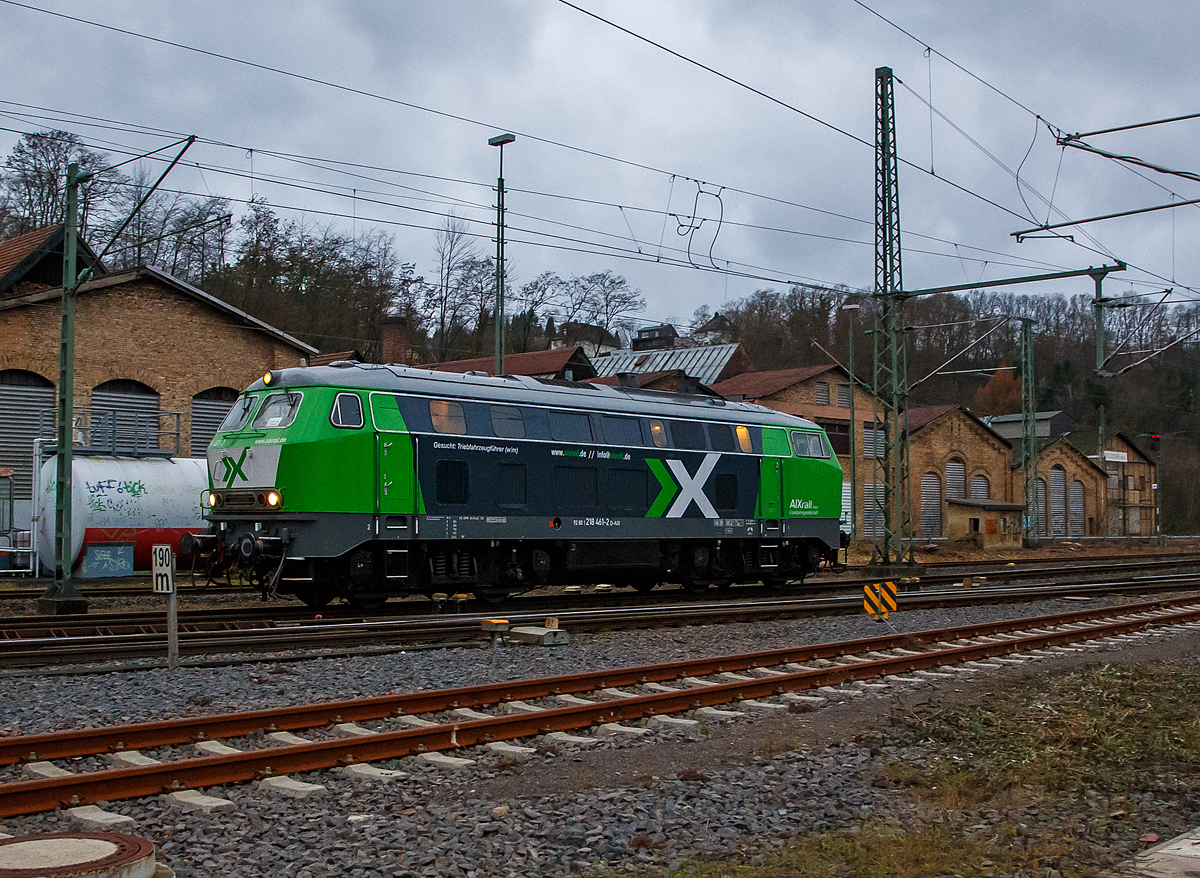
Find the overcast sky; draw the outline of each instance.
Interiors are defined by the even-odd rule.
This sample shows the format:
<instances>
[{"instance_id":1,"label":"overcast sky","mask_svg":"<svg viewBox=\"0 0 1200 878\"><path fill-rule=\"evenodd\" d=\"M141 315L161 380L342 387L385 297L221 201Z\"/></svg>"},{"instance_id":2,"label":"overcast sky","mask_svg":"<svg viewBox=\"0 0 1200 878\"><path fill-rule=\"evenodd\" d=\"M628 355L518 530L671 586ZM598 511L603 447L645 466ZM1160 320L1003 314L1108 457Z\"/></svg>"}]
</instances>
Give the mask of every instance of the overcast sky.
<instances>
[{"instance_id":1,"label":"overcast sky","mask_svg":"<svg viewBox=\"0 0 1200 878\"><path fill-rule=\"evenodd\" d=\"M200 194L266 198L281 214L358 231L378 227L394 235L400 255L431 276L435 228L449 210L471 223L483 254L491 252L498 151L486 139L507 130L518 137L504 152L511 261L518 284L548 270L564 275L611 269L645 294L647 320L683 319L762 289L799 281L868 289L873 283L875 67L895 70L905 287L915 289L1125 261L1132 267L1106 284L1107 295L1176 288L1175 300L1192 301L1200 290L1199 205L1064 229L1073 239L1015 241L1009 233L1036 225L1200 198L1200 184L1057 146L1048 124L1070 134L1200 112L1195 38L1200 32L1200 3L882 0L655 0L646 3L579 0L577 5L788 104L787 109L554 0L253 0L89 0L29 0L27 7L0 0L0 153L6 156L22 132L64 127L115 156L164 146L174 131L229 145L195 144L166 186ZM1199 171L1200 119L1089 138L1092 145L1192 173ZM1030 287L1029 292L1092 293L1085 278ZM102 28L97 23L227 56L230 61ZM58 18L38 9L84 18L92 24Z\"/></svg>"}]
</instances>

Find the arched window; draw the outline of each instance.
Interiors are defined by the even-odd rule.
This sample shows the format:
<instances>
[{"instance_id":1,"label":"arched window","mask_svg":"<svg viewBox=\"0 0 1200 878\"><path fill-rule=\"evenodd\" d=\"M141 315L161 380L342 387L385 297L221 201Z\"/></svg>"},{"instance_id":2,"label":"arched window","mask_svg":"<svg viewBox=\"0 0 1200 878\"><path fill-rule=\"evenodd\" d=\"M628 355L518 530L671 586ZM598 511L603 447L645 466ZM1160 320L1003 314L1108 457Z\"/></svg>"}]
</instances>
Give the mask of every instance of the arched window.
<instances>
[{"instance_id":1,"label":"arched window","mask_svg":"<svg viewBox=\"0 0 1200 878\"><path fill-rule=\"evenodd\" d=\"M962 460L950 460L946 465L946 495L948 499L967 499L966 484L966 467Z\"/></svg>"},{"instance_id":2,"label":"arched window","mask_svg":"<svg viewBox=\"0 0 1200 878\"><path fill-rule=\"evenodd\" d=\"M942 503L941 480L938 474L933 472L928 472L921 475L920 490L921 535L926 538L940 537L942 533Z\"/></svg>"},{"instance_id":3,"label":"arched window","mask_svg":"<svg viewBox=\"0 0 1200 878\"><path fill-rule=\"evenodd\" d=\"M1069 500L1070 504L1070 536L1074 538L1085 536L1085 488L1081 481L1076 480L1071 483Z\"/></svg>"},{"instance_id":4,"label":"arched window","mask_svg":"<svg viewBox=\"0 0 1200 878\"><path fill-rule=\"evenodd\" d=\"M147 385L128 379L115 379L99 385L92 390L89 444L122 454L135 454L158 449L159 415L160 407L159 394Z\"/></svg>"},{"instance_id":5,"label":"arched window","mask_svg":"<svg viewBox=\"0 0 1200 878\"><path fill-rule=\"evenodd\" d=\"M986 475L978 474L971 479L970 499L975 500L990 500L990 483Z\"/></svg>"},{"instance_id":6,"label":"arched window","mask_svg":"<svg viewBox=\"0 0 1200 878\"><path fill-rule=\"evenodd\" d=\"M1065 469L1060 465L1056 465L1051 468L1049 485L1050 495L1050 507L1049 532L1051 537L1055 539L1067 538L1067 514L1066 481Z\"/></svg>"},{"instance_id":7,"label":"arched window","mask_svg":"<svg viewBox=\"0 0 1200 878\"><path fill-rule=\"evenodd\" d=\"M207 448L222 421L238 397L238 391L229 387L213 387L196 394L192 399L190 443L190 456L194 458L205 456Z\"/></svg>"},{"instance_id":8,"label":"arched window","mask_svg":"<svg viewBox=\"0 0 1200 878\"><path fill-rule=\"evenodd\" d=\"M29 499L31 495L32 443L37 438L53 438L55 433L56 390L53 384L37 373L14 369L0 370L0 447L0 468L13 468L13 498L18 499Z\"/></svg>"}]
</instances>

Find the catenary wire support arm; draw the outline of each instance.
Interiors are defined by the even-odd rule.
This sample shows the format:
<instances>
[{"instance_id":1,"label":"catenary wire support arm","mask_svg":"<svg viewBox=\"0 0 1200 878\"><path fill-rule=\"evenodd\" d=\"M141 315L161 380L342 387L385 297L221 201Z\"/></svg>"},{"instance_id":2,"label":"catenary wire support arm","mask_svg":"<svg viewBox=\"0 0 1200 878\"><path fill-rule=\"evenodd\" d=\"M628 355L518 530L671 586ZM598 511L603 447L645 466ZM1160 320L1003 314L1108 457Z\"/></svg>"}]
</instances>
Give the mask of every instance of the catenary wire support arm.
<instances>
[{"instance_id":1,"label":"catenary wire support arm","mask_svg":"<svg viewBox=\"0 0 1200 878\"><path fill-rule=\"evenodd\" d=\"M943 368L964 355L977 345L981 343L992 334L1006 325L1008 318L999 318L1000 322L954 355L931 372L922 378L910 385L910 391L935 375L941 373Z\"/></svg>"},{"instance_id":2,"label":"catenary wire support arm","mask_svg":"<svg viewBox=\"0 0 1200 878\"><path fill-rule=\"evenodd\" d=\"M1037 233L1112 219L1137 215L1184 206L1200 204L1200 199L1185 200L1167 204L1107 214L1088 218L1038 226L1010 233L1010 236L1015 237L1018 243L1022 243L1026 237L1033 236Z\"/></svg>"}]
</instances>

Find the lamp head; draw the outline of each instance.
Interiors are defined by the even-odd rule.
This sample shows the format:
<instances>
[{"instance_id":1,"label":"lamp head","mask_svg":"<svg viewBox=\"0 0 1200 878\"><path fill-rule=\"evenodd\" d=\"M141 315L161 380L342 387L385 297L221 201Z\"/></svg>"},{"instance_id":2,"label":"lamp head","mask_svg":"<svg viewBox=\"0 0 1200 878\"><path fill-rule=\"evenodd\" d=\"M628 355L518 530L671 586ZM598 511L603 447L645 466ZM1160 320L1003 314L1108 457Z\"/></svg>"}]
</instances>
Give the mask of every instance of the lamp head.
<instances>
[{"instance_id":1,"label":"lamp head","mask_svg":"<svg viewBox=\"0 0 1200 878\"><path fill-rule=\"evenodd\" d=\"M494 146L501 146L514 142L516 138L514 134L508 133L497 135L488 139L488 144Z\"/></svg>"}]
</instances>

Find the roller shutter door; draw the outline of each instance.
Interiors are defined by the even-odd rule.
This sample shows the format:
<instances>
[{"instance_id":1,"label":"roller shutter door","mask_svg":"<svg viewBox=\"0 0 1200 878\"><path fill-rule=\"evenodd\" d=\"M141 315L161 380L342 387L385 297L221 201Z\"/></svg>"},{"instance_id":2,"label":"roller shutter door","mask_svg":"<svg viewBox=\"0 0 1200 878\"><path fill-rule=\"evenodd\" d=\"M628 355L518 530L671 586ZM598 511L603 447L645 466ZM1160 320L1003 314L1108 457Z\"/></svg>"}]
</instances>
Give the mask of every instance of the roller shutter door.
<instances>
[{"instance_id":1,"label":"roller shutter door","mask_svg":"<svg viewBox=\"0 0 1200 878\"><path fill-rule=\"evenodd\" d=\"M853 532L853 528L851 520L851 503L853 492L853 484L848 481L844 481L842 486L841 503L841 514L840 519L841 525L841 529L847 532Z\"/></svg>"},{"instance_id":2,"label":"roller shutter door","mask_svg":"<svg viewBox=\"0 0 1200 878\"><path fill-rule=\"evenodd\" d=\"M981 475L977 475L972 478L971 485L970 499L975 500L990 500L990 483L986 476Z\"/></svg>"},{"instance_id":3,"label":"roller shutter door","mask_svg":"<svg viewBox=\"0 0 1200 878\"><path fill-rule=\"evenodd\" d=\"M941 482L937 473L926 473L921 476L920 489L921 535L926 538L940 537L942 533L942 514Z\"/></svg>"},{"instance_id":4,"label":"roller shutter door","mask_svg":"<svg viewBox=\"0 0 1200 878\"><path fill-rule=\"evenodd\" d=\"M946 495L948 499L967 499L965 465L962 461L952 460L946 464Z\"/></svg>"},{"instance_id":5,"label":"roller shutter door","mask_svg":"<svg viewBox=\"0 0 1200 878\"><path fill-rule=\"evenodd\" d=\"M1070 487L1070 537L1082 537L1085 533L1085 514L1084 487L1081 481L1073 481Z\"/></svg>"},{"instance_id":6,"label":"roller shutter door","mask_svg":"<svg viewBox=\"0 0 1200 878\"><path fill-rule=\"evenodd\" d=\"M158 394L97 390L92 391L91 402L92 435L89 441L109 449L113 440L113 418L115 413L115 428L116 450L118 454L144 453L158 448L158 437L160 404Z\"/></svg>"},{"instance_id":7,"label":"roller shutter door","mask_svg":"<svg viewBox=\"0 0 1200 878\"><path fill-rule=\"evenodd\" d=\"M34 439L39 438L39 424L43 412L48 411L45 420L46 438L54 439L54 412L57 402L55 389L51 387L40 387L0 384L0 411L3 415L0 419L0 467L10 467L14 469L13 483L14 499L27 499L31 498L32 466L32 444Z\"/></svg>"},{"instance_id":8,"label":"roller shutter door","mask_svg":"<svg viewBox=\"0 0 1200 878\"><path fill-rule=\"evenodd\" d=\"M202 399L192 399L190 456L194 458L204 457L208 446L222 421L232 406L234 401Z\"/></svg>"},{"instance_id":9,"label":"roller shutter door","mask_svg":"<svg viewBox=\"0 0 1200 878\"><path fill-rule=\"evenodd\" d=\"M1050 537L1055 538L1065 538L1067 534L1066 484L1065 469L1056 466L1051 469L1050 476Z\"/></svg>"},{"instance_id":10,"label":"roller shutter door","mask_svg":"<svg viewBox=\"0 0 1200 878\"><path fill-rule=\"evenodd\" d=\"M1030 524L1030 531L1032 536L1039 538L1046 535L1046 483L1044 479L1039 478L1034 481L1034 509Z\"/></svg>"},{"instance_id":11,"label":"roller shutter door","mask_svg":"<svg viewBox=\"0 0 1200 878\"><path fill-rule=\"evenodd\" d=\"M885 484L864 484L863 491L862 514L863 518L863 536L870 539L875 539L883 536L884 530L884 514L883 505L885 493Z\"/></svg>"}]
</instances>

